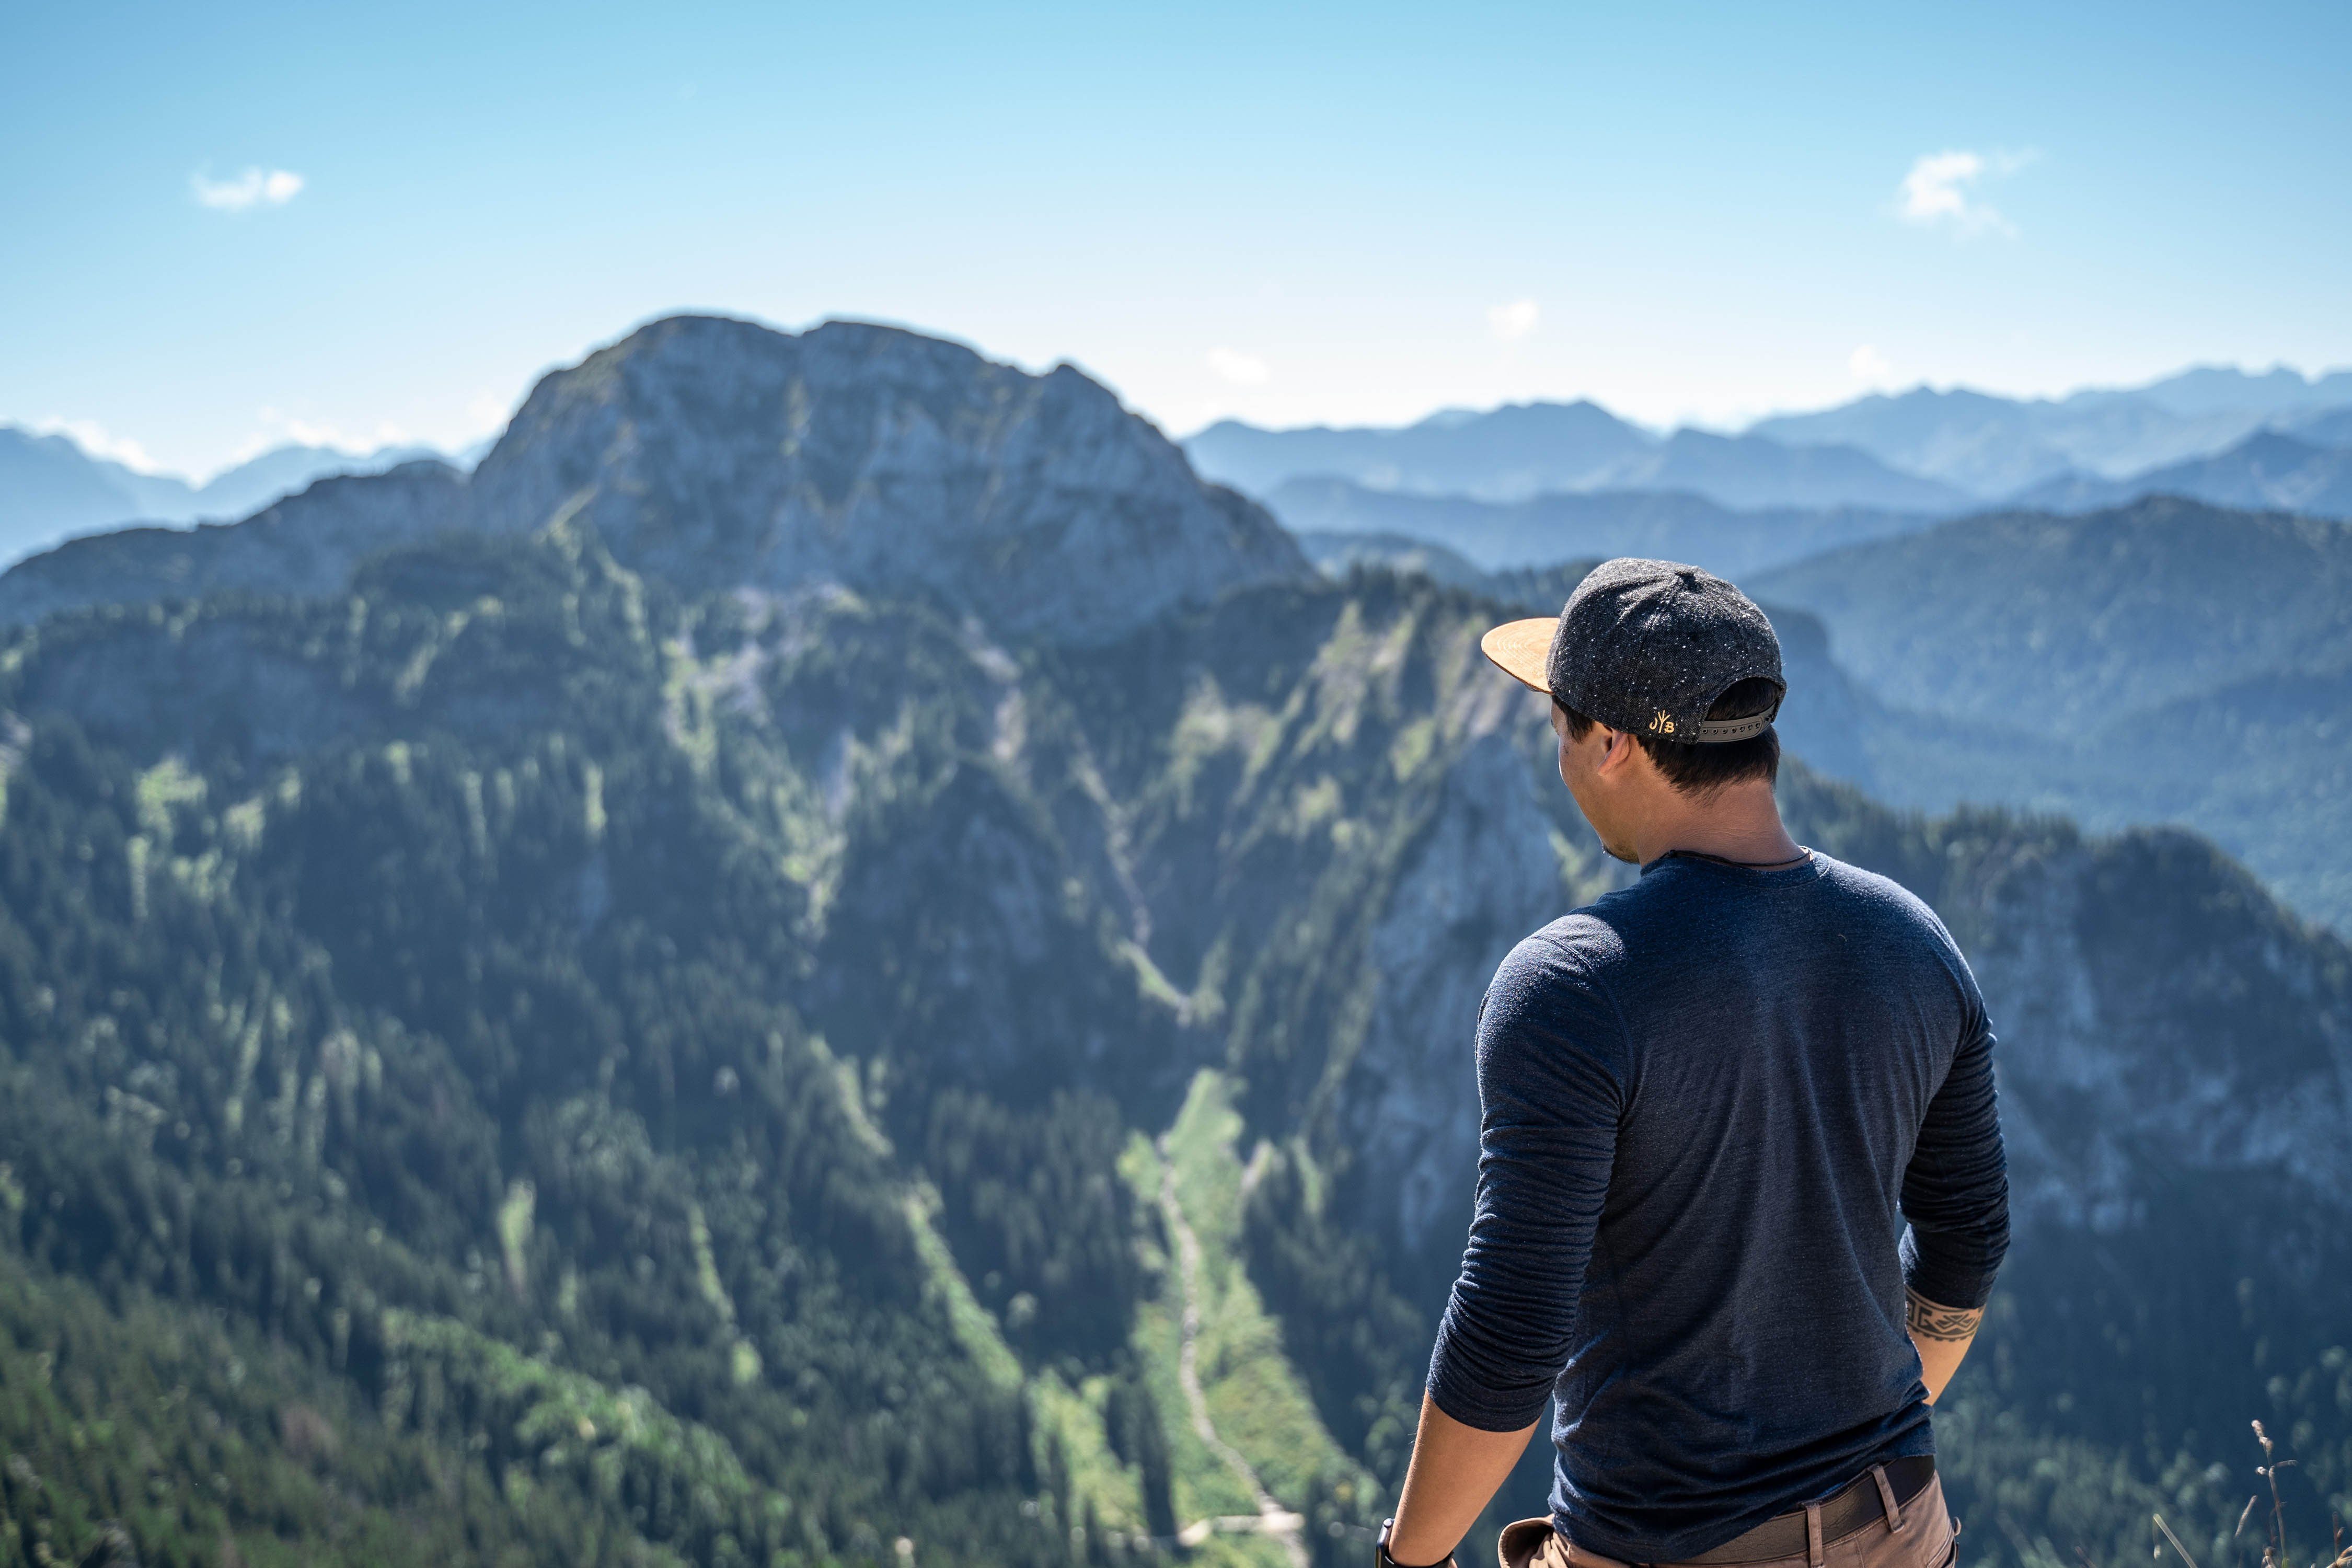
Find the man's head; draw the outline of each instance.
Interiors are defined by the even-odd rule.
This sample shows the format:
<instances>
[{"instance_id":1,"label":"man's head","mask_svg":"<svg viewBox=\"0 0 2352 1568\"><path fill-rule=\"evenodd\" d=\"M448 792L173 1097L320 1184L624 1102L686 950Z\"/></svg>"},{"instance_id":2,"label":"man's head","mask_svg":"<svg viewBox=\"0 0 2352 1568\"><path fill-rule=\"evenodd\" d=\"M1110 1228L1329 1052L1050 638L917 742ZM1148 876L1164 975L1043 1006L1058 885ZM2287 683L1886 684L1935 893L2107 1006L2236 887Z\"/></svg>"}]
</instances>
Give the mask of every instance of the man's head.
<instances>
[{"instance_id":1,"label":"man's head","mask_svg":"<svg viewBox=\"0 0 2352 1568\"><path fill-rule=\"evenodd\" d=\"M1489 632L1482 644L1490 659L1523 683L1551 695L1562 778L1611 854L1634 860L1644 843L1684 837L1706 817L1769 817L1780 746L1771 727L1784 691L1777 637L1763 613L1732 584L1692 566L1622 557L1604 563L1581 581L1559 617L1511 623Z\"/></svg>"}]
</instances>

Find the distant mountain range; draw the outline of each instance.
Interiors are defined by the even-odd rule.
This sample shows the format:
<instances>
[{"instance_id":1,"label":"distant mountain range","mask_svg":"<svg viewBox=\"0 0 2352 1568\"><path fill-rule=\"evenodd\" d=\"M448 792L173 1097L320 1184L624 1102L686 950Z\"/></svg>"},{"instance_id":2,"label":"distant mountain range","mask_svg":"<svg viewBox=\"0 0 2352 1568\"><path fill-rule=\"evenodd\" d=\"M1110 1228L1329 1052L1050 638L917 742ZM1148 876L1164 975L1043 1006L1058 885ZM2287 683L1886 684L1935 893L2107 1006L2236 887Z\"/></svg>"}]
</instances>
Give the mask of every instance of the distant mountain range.
<instances>
[{"instance_id":1,"label":"distant mountain range","mask_svg":"<svg viewBox=\"0 0 2352 1568\"><path fill-rule=\"evenodd\" d=\"M1508 503L1551 492L1610 489L1693 492L1731 508L1852 505L1932 513L1965 509L1973 498L1951 485L1893 470L1857 447L1834 445L1792 446L1754 437L1729 437L1692 429L1678 430L1662 439L1590 403L1518 405L1475 416L1440 415L1402 429L1266 431L1229 420L1211 426L1185 442L1187 453L1202 476L1262 496L1296 479L1337 477L1370 489L1424 494L1459 494L1487 502Z\"/></svg>"},{"instance_id":2,"label":"distant mountain range","mask_svg":"<svg viewBox=\"0 0 2352 1568\"><path fill-rule=\"evenodd\" d=\"M2083 511L2117 505L2146 495L2178 495L2225 506L2275 510L2324 518L2352 518L2352 446L2326 447L2296 436L2263 429L2221 453L2186 460L2118 480L2073 473L2028 489L2015 499L2016 505L2061 511ZM2312 427L2318 434L2333 433L2336 425L2324 422Z\"/></svg>"},{"instance_id":3,"label":"distant mountain range","mask_svg":"<svg viewBox=\"0 0 2352 1568\"><path fill-rule=\"evenodd\" d=\"M1736 437L1684 428L1662 437L1590 403L1513 405L1486 413L1450 410L1405 427L1266 430L1228 420L1194 434L1184 445L1202 473L1267 499L1293 527L1325 528L1328 518L1290 515L1280 498L1303 480L1340 480L1370 491L1510 505L1557 493L1682 491L1734 510L1859 508L1944 516L2009 500L2082 510L2147 493L2182 493L2224 504L2279 506L2346 516L2341 483L2326 475L2325 458L2282 464L2278 432L2320 452L2352 447L2352 371L2309 380L2284 369L2260 375L2206 367L2134 389L2084 391L2059 400L2016 400L1961 390L1874 395L1827 411L1764 418Z\"/></svg>"},{"instance_id":4,"label":"distant mountain range","mask_svg":"<svg viewBox=\"0 0 2352 1568\"><path fill-rule=\"evenodd\" d=\"M90 455L70 438L0 424L0 565L69 536L138 521L170 524L241 519L325 476L376 472L421 458L443 458L437 450L425 447L386 447L364 454L330 447L290 444L268 450L196 486L175 475L140 473L121 463Z\"/></svg>"},{"instance_id":5,"label":"distant mountain range","mask_svg":"<svg viewBox=\"0 0 2352 1568\"><path fill-rule=\"evenodd\" d=\"M1286 481L1265 497L1268 507L1303 539L1317 535L1395 534L1443 547L1485 571L1551 565L1565 560L1629 554L1696 563L1731 577L1797 560L1840 545L1924 529L1935 521L1934 514L1856 507L1731 509L1699 494L1675 490L1549 493L1514 502L1488 502L1460 496L1430 496L1376 489L1339 479L1302 479Z\"/></svg>"},{"instance_id":6,"label":"distant mountain range","mask_svg":"<svg viewBox=\"0 0 2352 1568\"><path fill-rule=\"evenodd\" d=\"M1374 496L1449 497L1480 504L1423 514L1425 528L1486 565L1500 564L1489 542L1507 532L1541 533L1551 515L1602 521L1593 526L1678 538L1659 510L1707 502L1721 510L1774 515L1696 531L1723 570L1748 570L1765 560L1738 544L1739 535L1784 534L1797 543L1766 552L1775 560L1884 531L1858 513L1907 514L1922 521L2001 501L2060 510L2090 510L2150 493L2178 493L2219 503L2352 517L2352 371L2307 379L2284 369L2259 374L2205 366L2133 389L2084 391L2058 400L2015 400L1958 389L1870 395L1830 410L1764 418L1736 436L1684 428L1661 437L1588 401L1444 411L1406 427L1268 429L1221 421L1182 443L1200 474L1264 500L1294 530L1361 531L1401 526L1375 516ZM425 458L471 468L491 442L449 458L427 447L388 447L362 454L292 444L263 454L198 486L173 475L144 474L86 452L70 439L0 425L0 566L65 538L133 522L172 525L245 518L327 476L376 472ZM1520 506L1551 495L1673 497L1658 503L1618 500L1506 519L1478 508ZM1516 559L1559 560L1511 548Z\"/></svg>"},{"instance_id":7,"label":"distant mountain range","mask_svg":"<svg viewBox=\"0 0 2352 1568\"><path fill-rule=\"evenodd\" d=\"M2075 471L2113 479L2221 450L2264 426L2287 427L2326 411L2352 408L2352 372L2338 372L2310 381L2284 369L2255 376L2234 370L2201 367L2137 389L2084 391L2060 400L2014 400L1960 389L1940 392L1922 387L1896 395L1874 395L1823 412L1764 418L1748 433L1792 445L1840 443L1858 447L1899 469L1944 480L1983 499L2000 499Z\"/></svg>"}]
</instances>

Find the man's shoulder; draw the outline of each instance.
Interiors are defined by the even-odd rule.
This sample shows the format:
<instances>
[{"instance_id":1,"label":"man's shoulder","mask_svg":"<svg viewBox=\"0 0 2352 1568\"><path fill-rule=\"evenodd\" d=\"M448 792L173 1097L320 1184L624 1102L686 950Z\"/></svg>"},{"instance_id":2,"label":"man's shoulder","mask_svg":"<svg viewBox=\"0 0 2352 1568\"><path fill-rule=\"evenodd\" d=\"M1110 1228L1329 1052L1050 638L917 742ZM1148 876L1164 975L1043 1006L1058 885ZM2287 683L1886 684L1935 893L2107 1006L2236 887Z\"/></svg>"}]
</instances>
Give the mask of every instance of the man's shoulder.
<instances>
[{"instance_id":1,"label":"man's shoulder","mask_svg":"<svg viewBox=\"0 0 2352 1568\"><path fill-rule=\"evenodd\" d=\"M1911 930L1932 944L1958 954L1957 945L1944 923L1925 900L1892 879L1812 850L1824 887L1832 896L1850 902L1864 915L1880 920L1891 927Z\"/></svg>"},{"instance_id":2,"label":"man's shoulder","mask_svg":"<svg viewBox=\"0 0 2352 1568\"><path fill-rule=\"evenodd\" d=\"M1589 910L1581 910L1550 922L1518 942L1499 964L1481 1003L1478 1037L1482 1060L1539 1058L1558 1063L1559 1052L1616 1060L1625 1028L1624 1017L1613 996L1610 977L1625 963L1625 948L1617 931Z\"/></svg>"},{"instance_id":3,"label":"man's shoulder","mask_svg":"<svg viewBox=\"0 0 2352 1568\"><path fill-rule=\"evenodd\" d=\"M1605 900L1559 917L1523 939L1506 960L1504 967L1551 976L1570 984L1597 978L1626 959L1625 941L1617 926L1607 917Z\"/></svg>"},{"instance_id":4,"label":"man's shoulder","mask_svg":"<svg viewBox=\"0 0 2352 1568\"><path fill-rule=\"evenodd\" d=\"M1625 944L1619 931L1592 908L1584 908L1555 920L1520 941L1499 964L1489 985L1483 1012L1523 1012L1564 1005L1613 1010L1608 1000L1610 974L1627 962Z\"/></svg>"}]
</instances>

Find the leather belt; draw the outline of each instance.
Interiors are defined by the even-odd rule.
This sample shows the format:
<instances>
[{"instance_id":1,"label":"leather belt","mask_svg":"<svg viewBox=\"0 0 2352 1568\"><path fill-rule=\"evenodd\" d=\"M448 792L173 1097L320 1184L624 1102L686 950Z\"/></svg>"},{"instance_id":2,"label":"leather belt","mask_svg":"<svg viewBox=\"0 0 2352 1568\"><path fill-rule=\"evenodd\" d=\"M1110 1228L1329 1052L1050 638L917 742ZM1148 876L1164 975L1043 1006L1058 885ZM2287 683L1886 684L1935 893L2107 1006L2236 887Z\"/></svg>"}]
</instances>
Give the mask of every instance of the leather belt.
<instances>
[{"instance_id":1,"label":"leather belt","mask_svg":"<svg viewBox=\"0 0 2352 1568\"><path fill-rule=\"evenodd\" d=\"M1707 1552L1683 1561L1703 1565L1741 1564L1810 1555L1807 1510L1797 1510L1769 1520ZM1837 1541L1889 1516L1874 1472L1867 1472L1818 1505L1822 1544ZM1897 1510L1923 1492L1936 1474L1932 1457L1916 1457L1890 1460L1883 1467Z\"/></svg>"}]
</instances>

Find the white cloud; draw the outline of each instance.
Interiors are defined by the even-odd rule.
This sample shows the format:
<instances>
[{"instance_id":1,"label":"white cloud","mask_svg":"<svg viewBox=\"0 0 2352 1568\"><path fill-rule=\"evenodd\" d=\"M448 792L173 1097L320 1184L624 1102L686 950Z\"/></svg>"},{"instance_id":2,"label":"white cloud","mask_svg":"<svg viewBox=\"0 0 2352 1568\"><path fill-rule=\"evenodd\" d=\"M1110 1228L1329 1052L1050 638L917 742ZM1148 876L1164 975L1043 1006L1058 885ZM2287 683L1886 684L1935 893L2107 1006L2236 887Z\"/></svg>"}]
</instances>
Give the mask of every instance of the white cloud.
<instances>
[{"instance_id":1,"label":"white cloud","mask_svg":"<svg viewBox=\"0 0 2352 1568\"><path fill-rule=\"evenodd\" d=\"M137 440L112 435L94 421L63 419L52 417L35 421L32 426L38 435L65 435L89 456L111 460L143 475L157 472L159 468Z\"/></svg>"},{"instance_id":2,"label":"white cloud","mask_svg":"<svg viewBox=\"0 0 2352 1568\"><path fill-rule=\"evenodd\" d=\"M1265 384L1271 377L1271 369L1263 358L1222 346L1211 349L1206 358L1208 365L1223 379L1239 385L1256 385Z\"/></svg>"},{"instance_id":3,"label":"white cloud","mask_svg":"<svg viewBox=\"0 0 2352 1568\"><path fill-rule=\"evenodd\" d=\"M281 169L265 171L257 167L248 167L232 180L214 181L202 169L191 176L191 187L197 204L215 210L241 213L257 205L284 205L304 188L305 181L299 174Z\"/></svg>"},{"instance_id":4,"label":"white cloud","mask_svg":"<svg viewBox=\"0 0 2352 1568\"><path fill-rule=\"evenodd\" d=\"M465 411L476 432L484 434L500 429L509 422L513 406L508 399L492 390L483 389L468 401Z\"/></svg>"},{"instance_id":5,"label":"white cloud","mask_svg":"<svg viewBox=\"0 0 2352 1568\"><path fill-rule=\"evenodd\" d=\"M1528 335L1538 323L1540 313L1538 305L1532 299L1524 299L1490 308L1486 314L1491 333L1498 341L1510 341Z\"/></svg>"},{"instance_id":6,"label":"white cloud","mask_svg":"<svg viewBox=\"0 0 2352 1568\"><path fill-rule=\"evenodd\" d=\"M1868 384L1881 384L1892 379L1893 370L1891 364L1874 345L1866 343L1855 347L1848 360L1849 369L1856 380Z\"/></svg>"},{"instance_id":7,"label":"white cloud","mask_svg":"<svg viewBox=\"0 0 2352 1568\"><path fill-rule=\"evenodd\" d=\"M1897 212L1906 220L1923 226L1946 226L1963 237L1990 232L2014 236L2015 226L1982 197L1981 186L2023 167L2035 156L2032 153L1981 154L1973 151L1949 150L1918 156L1900 184Z\"/></svg>"},{"instance_id":8,"label":"white cloud","mask_svg":"<svg viewBox=\"0 0 2352 1568\"><path fill-rule=\"evenodd\" d=\"M414 438L404 427L387 421L378 424L372 432L352 432L331 423L314 422L282 413L275 407L264 406L257 412L262 427L249 436L232 454L229 466L240 464L276 447L289 445L329 448L352 456L364 456L381 447L412 445Z\"/></svg>"}]
</instances>

